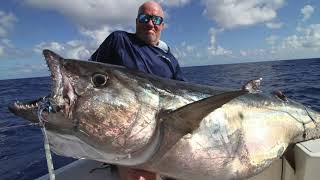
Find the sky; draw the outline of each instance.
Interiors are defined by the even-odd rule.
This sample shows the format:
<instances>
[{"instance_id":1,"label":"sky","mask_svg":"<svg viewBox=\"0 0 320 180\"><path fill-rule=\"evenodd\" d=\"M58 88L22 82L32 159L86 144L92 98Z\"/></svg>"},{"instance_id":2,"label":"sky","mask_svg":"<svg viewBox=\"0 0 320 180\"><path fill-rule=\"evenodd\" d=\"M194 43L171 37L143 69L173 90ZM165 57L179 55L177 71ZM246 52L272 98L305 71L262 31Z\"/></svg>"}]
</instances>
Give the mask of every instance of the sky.
<instances>
[{"instance_id":1,"label":"sky","mask_svg":"<svg viewBox=\"0 0 320 180\"><path fill-rule=\"evenodd\" d=\"M158 0L165 12L164 22L166 28L162 31L161 39L169 45L172 52L178 60L181 66L194 66L277 60L316 58L320 57L320 0ZM135 19L137 15L137 9L145 0L51 0L2 0L0 8L0 79L11 79L48 76L49 72L42 55L42 49L50 49L66 58L87 60L111 32L117 30L124 30L130 32L135 32Z\"/></svg>"}]
</instances>

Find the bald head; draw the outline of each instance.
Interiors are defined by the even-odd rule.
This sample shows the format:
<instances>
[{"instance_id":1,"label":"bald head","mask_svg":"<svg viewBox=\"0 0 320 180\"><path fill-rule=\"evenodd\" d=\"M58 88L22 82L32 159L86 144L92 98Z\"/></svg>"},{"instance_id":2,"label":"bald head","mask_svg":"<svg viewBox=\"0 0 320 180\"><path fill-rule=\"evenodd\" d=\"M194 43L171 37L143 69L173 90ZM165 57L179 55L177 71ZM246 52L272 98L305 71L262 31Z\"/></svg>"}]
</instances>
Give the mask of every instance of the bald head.
<instances>
[{"instance_id":1,"label":"bald head","mask_svg":"<svg viewBox=\"0 0 320 180\"><path fill-rule=\"evenodd\" d=\"M144 13L145 10L148 9L152 8L153 9L157 11L158 11L159 15L159 16L164 17L164 13L162 8L159 3L158 3L154 1L148 1L144 3L139 7L138 14L138 15Z\"/></svg>"},{"instance_id":2,"label":"bald head","mask_svg":"<svg viewBox=\"0 0 320 180\"><path fill-rule=\"evenodd\" d=\"M162 21L161 24L156 24L150 19L145 19L141 21L139 21L139 16L136 20L136 36L141 40L147 44L150 45L156 45L159 43L161 32L164 27L164 23ZM162 7L157 2L151 1L147 1L140 6L138 12L138 16L144 14L142 15L147 15L147 17L156 16L164 17L164 13Z\"/></svg>"}]
</instances>

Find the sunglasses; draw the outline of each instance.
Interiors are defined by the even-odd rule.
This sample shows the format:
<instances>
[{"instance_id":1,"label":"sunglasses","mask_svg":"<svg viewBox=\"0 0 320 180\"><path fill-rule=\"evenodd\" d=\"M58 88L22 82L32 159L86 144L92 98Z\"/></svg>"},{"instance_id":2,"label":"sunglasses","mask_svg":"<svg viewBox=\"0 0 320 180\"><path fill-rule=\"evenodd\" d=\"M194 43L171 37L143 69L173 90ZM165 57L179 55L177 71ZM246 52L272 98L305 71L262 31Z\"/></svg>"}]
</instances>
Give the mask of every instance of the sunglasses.
<instances>
[{"instance_id":1,"label":"sunglasses","mask_svg":"<svg viewBox=\"0 0 320 180\"><path fill-rule=\"evenodd\" d=\"M159 16L144 14L139 14L138 17L138 21L141 23L148 23L151 19L153 23L155 25L159 25L163 22L163 18Z\"/></svg>"}]
</instances>

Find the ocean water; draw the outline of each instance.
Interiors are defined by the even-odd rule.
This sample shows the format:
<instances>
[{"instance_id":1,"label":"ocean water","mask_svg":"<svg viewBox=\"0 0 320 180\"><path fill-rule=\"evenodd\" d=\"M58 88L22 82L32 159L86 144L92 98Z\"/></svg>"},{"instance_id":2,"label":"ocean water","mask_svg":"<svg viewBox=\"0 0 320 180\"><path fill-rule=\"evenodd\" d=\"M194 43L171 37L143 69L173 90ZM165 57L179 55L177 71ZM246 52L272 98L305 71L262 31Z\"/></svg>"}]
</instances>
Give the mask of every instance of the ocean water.
<instances>
[{"instance_id":1,"label":"ocean water","mask_svg":"<svg viewBox=\"0 0 320 180\"><path fill-rule=\"evenodd\" d=\"M43 145L43 137L39 127L30 125L29 122L15 116L8 111L7 106L16 100L22 101L35 99L49 94L50 84L51 82L49 77L43 77L39 78L35 78L8 80L0 80L0 180L27 180L36 178L47 173L47 168ZM222 87L238 89L249 80L262 77L263 78L261 90L265 92L270 92L276 90L281 90L288 97L313 108L320 112L320 59L309 59L307 60L273 61L269 62L250 63L189 67L183 68L183 71L188 81L200 84L204 84ZM53 155L53 162L56 169L73 161L75 159Z\"/></svg>"}]
</instances>

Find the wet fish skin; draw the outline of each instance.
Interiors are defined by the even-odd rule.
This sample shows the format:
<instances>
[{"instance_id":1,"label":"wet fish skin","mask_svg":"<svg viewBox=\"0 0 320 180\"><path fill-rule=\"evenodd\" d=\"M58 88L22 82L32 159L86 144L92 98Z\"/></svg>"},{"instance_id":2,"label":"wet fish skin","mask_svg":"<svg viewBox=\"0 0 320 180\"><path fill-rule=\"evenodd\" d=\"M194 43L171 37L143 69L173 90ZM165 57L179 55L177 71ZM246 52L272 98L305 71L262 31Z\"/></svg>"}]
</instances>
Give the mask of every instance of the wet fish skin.
<instances>
[{"instance_id":1,"label":"wet fish skin","mask_svg":"<svg viewBox=\"0 0 320 180\"><path fill-rule=\"evenodd\" d=\"M52 75L53 83L51 99L60 111L53 113L48 113L46 126L53 151L64 156L92 159L109 163L130 166L155 172L178 179L243 179L253 176L267 168L275 160L282 156L288 145L307 140L320 137L319 123L320 119L319 113L287 98L283 98L276 94L249 93L241 91L234 91L164 79L112 65L83 61L64 59L51 51L45 50L44 54ZM10 109L18 115L35 120L32 116L26 116L27 109L20 115L21 107L12 105Z\"/></svg>"}]
</instances>

